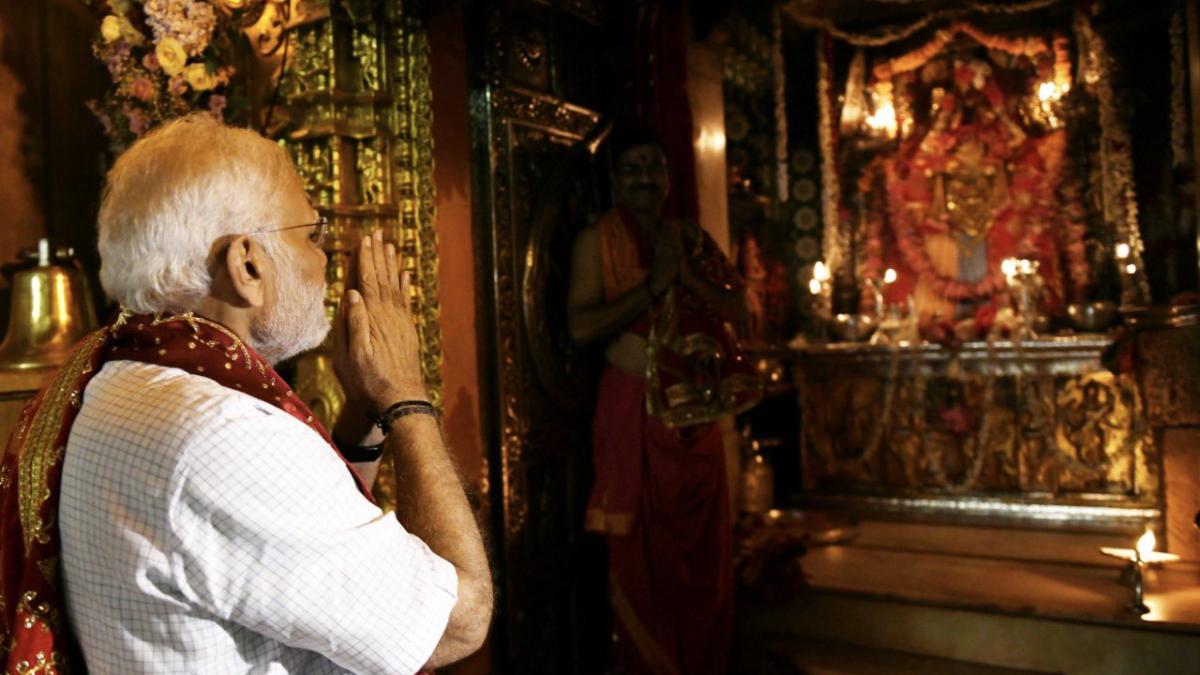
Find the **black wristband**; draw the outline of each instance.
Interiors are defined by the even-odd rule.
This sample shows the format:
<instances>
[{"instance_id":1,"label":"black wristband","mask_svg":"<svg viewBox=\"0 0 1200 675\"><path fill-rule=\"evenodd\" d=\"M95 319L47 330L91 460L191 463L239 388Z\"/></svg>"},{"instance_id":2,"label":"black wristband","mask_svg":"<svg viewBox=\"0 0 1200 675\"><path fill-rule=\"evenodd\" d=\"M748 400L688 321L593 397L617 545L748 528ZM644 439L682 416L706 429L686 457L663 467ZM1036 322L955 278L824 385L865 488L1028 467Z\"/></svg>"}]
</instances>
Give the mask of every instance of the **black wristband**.
<instances>
[{"instance_id":1,"label":"black wristband","mask_svg":"<svg viewBox=\"0 0 1200 675\"><path fill-rule=\"evenodd\" d=\"M347 462L354 463L372 462L378 460L382 455L384 448L383 442L376 445L368 446L349 444L337 444L337 448Z\"/></svg>"},{"instance_id":2,"label":"black wristband","mask_svg":"<svg viewBox=\"0 0 1200 675\"><path fill-rule=\"evenodd\" d=\"M379 417L371 416L372 421L386 436L389 432L391 425L396 419L412 414L425 414L437 417L437 413L430 402L421 400L409 400L396 403L391 406Z\"/></svg>"}]
</instances>

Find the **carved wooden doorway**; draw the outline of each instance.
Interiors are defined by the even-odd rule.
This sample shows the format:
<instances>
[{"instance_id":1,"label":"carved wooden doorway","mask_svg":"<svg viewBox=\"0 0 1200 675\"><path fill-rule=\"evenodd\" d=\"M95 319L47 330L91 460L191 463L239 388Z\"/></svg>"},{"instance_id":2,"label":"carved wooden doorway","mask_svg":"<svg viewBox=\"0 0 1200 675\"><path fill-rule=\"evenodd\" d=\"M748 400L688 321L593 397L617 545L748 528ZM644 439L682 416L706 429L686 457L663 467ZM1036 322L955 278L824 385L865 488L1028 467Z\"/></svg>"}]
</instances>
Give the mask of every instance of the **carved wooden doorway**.
<instances>
[{"instance_id":1,"label":"carved wooden doorway","mask_svg":"<svg viewBox=\"0 0 1200 675\"><path fill-rule=\"evenodd\" d=\"M493 551L499 574L498 620L493 631L493 663L503 672L599 673L609 633L603 542L581 531L590 481L590 432L598 359L573 347L566 331L565 303L571 244L577 231L599 214L609 201L605 173L587 150L587 137L598 129L600 118L595 103L603 93L602 3L579 0L493 1L474 13L468 41L474 45L471 98L476 244L483 298L482 369L491 381L484 393L484 420L487 433Z\"/></svg>"}]
</instances>

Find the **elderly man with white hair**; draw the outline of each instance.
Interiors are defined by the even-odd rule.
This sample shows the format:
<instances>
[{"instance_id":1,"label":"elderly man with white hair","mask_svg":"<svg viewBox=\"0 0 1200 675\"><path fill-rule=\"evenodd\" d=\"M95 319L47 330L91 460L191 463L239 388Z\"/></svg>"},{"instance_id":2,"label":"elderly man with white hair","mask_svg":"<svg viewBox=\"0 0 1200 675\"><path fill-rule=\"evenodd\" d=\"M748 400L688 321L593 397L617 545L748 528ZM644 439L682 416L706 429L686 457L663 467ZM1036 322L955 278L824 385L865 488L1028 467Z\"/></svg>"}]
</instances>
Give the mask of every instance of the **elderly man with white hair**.
<instances>
[{"instance_id":1,"label":"elderly man with white hair","mask_svg":"<svg viewBox=\"0 0 1200 675\"><path fill-rule=\"evenodd\" d=\"M446 448L421 376L417 335L407 308L408 289L393 246L376 235L359 242L352 277L334 326L335 364L348 404L330 435L271 366L322 343L330 329L324 310L327 221L312 208L290 159L280 146L248 130L227 127L199 113L168 123L133 145L111 168L98 219L102 286L123 309L113 323L88 337L23 413L0 465L0 585L0 659L10 671L121 673L405 673L456 661L477 650L486 636L492 609L490 572L481 536ZM369 494L384 449L396 458L397 513L380 511Z\"/></svg>"}]
</instances>

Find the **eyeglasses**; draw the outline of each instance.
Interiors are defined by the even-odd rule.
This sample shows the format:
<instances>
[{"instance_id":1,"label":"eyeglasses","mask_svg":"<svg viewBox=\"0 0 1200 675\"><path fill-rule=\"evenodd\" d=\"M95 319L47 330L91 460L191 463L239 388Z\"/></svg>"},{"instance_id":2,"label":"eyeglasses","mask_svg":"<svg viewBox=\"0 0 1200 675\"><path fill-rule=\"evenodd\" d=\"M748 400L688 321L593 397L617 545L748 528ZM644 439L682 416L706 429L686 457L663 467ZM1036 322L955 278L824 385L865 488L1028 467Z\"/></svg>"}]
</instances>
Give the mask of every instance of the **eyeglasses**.
<instances>
[{"instance_id":1,"label":"eyeglasses","mask_svg":"<svg viewBox=\"0 0 1200 675\"><path fill-rule=\"evenodd\" d=\"M265 234L303 228L310 227L314 228L309 237L310 242L315 246L319 247L323 245L327 237L329 229L329 222L326 216L320 215L318 221L258 232L253 234Z\"/></svg>"}]
</instances>

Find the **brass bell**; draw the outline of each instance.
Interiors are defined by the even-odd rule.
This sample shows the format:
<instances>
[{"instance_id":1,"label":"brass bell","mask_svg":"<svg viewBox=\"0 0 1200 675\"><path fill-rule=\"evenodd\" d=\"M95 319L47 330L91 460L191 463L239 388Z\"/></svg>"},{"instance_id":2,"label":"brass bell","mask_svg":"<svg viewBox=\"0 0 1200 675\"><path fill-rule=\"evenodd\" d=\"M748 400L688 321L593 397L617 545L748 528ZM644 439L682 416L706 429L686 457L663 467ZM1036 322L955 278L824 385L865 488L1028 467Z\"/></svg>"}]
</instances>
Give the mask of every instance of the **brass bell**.
<instances>
[{"instance_id":1,"label":"brass bell","mask_svg":"<svg viewBox=\"0 0 1200 675\"><path fill-rule=\"evenodd\" d=\"M85 276L72 265L54 265L64 256L70 264L70 250L63 256L58 256L52 262L48 240L41 239L36 253L37 267L16 272L13 279L11 308L8 329L0 349L0 370L23 370L57 366L63 364L74 345L98 325Z\"/></svg>"}]
</instances>

